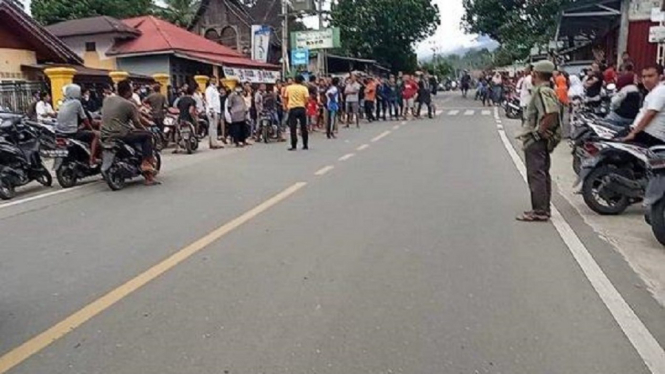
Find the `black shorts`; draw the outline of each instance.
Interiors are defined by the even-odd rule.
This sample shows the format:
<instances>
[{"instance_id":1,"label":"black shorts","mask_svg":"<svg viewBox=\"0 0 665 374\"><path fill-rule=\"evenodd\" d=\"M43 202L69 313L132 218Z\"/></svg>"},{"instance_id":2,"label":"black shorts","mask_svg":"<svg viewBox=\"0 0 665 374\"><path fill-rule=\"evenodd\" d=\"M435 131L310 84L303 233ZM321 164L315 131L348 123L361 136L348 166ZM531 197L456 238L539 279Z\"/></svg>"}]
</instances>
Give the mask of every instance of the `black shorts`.
<instances>
[{"instance_id":1,"label":"black shorts","mask_svg":"<svg viewBox=\"0 0 665 374\"><path fill-rule=\"evenodd\" d=\"M72 136L72 138L81 141L88 143L91 143L95 137L95 133L93 131L87 130L78 130L77 133Z\"/></svg>"}]
</instances>

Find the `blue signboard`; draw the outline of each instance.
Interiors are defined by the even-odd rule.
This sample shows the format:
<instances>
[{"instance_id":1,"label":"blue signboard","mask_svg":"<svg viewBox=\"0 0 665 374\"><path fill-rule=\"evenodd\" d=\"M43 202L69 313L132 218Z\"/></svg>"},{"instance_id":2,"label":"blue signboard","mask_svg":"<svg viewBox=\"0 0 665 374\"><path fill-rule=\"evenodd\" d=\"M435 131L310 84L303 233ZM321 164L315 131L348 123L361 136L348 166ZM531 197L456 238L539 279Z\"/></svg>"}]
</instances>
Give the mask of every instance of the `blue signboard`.
<instances>
[{"instance_id":1,"label":"blue signboard","mask_svg":"<svg viewBox=\"0 0 665 374\"><path fill-rule=\"evenodd\" d=\"M291 51L291 64L295 66L296 65L308 65L309 63L309 50L307 49L295 49Z\"/></svg>"}]
</instances>

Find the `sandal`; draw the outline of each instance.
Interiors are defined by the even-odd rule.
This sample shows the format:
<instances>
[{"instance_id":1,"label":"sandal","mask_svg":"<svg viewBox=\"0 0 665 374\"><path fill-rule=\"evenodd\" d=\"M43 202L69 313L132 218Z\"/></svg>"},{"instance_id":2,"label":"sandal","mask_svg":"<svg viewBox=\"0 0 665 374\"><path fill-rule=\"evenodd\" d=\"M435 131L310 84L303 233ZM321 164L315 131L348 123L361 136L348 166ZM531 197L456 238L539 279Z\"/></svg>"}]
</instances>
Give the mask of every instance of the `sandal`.
<instances>
[{"instance_id":1,"label":"sandal","mask_svg":"<svg viewBox=\"0 0 665 374\"><path fill-rule=\"evenodd\" d=\"M532 211L530 212L525 212L522 214L516 217L516 220L523 222L545 222L549 221L549 216L545 214L537 213Z\"/></svg>"}]
</instances>

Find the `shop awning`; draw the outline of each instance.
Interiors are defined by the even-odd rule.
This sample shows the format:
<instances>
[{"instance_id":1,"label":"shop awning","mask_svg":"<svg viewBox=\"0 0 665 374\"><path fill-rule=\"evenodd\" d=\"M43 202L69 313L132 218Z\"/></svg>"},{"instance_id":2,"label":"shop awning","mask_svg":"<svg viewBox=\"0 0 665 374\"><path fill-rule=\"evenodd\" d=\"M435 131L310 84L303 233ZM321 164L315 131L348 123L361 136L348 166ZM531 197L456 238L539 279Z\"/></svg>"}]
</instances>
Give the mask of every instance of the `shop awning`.
<instances>
[{"instance_id":1,"label":"shop awning","mask_svg":"<svg viewBox=\"0 0 665 374\"><path fill-rule=\"evenodd\" d=\"M571 40L575 42L592 41L605 35L619 25L621 17L621 0L580 0L572 3L565 7L561 12L557 32L558 40L563 40L569 44ZM571 44L566 47L572 47Z\"/></svg>"}]
</instances>

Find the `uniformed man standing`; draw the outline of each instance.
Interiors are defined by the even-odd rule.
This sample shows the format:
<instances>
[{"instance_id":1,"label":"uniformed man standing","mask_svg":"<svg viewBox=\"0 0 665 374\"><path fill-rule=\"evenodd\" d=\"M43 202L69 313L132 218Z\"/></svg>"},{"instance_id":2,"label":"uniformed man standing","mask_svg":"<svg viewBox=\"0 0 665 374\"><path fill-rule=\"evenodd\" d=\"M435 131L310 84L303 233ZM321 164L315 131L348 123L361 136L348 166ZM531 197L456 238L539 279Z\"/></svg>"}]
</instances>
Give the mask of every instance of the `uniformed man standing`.
<instances>
[{"instance_id":1,"label":"uniformed man standing","mask_svg":"<svg viewBox=\"0 0 665 374\"><path fill-rule=\"evenodd\" d=\"M561 140L561 130L559 121L560 105L556 94L550 84L555 67L551 61L540 61L534 65L532 77L533 85L532 98L527 108L524 130L518 138L522 140L525 154L525 161L527 172L527 179L531 196L532 210L528 211L517 217L518 220L528 222L544 222L549 220L551 211L550 207L551 199L550 154Z\"/></svg>"}]
</instances>

